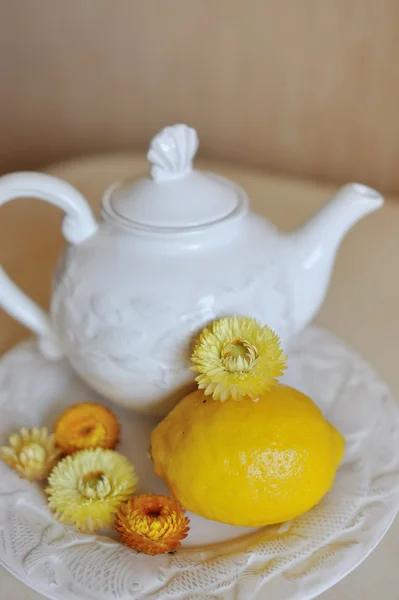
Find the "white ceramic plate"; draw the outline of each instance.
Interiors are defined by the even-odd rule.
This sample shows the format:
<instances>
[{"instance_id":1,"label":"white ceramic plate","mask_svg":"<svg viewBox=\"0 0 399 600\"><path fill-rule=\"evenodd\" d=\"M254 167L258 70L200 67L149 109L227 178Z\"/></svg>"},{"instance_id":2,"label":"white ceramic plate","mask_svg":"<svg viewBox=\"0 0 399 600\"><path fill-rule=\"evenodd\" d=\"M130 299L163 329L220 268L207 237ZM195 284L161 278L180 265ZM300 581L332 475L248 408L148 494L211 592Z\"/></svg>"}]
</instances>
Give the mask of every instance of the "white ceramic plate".
<instances>
[{"instance_id":1,"label":"white ceramic plate","mask_svg":"<svg viewBox=\"0 0 399 600\"><path fill-rule=\"evenodd\" d=\"M294 521L257 530L240 529L207 521L191 515L191 531L181 550L175 554L152 557L136 553L120 545L113 537L81 534L54 521L47 507L42 488L21 480L4 465L0 464L0 559L2 564L30 587L55 600L153 600L157 599L202 600L259 600L266 597L276 600L311 599L333 585L365 559L387 531L399 507L399 410L390 392L365 362L329 333L313 328L302 333L290 349L290 363L286 380L314 398L329 419L346 436L347 450L333 489L316 508ZM43 359L32 342L15 348L0 360L0 443L4 443L10 433L21 426L52 425L56 417L66 405L90 399L104 402L77 379L66 363L50 363ZM154 475L147 454L149 434L156 421L121 410L116 410L123 426L120 450L134 462L140 479L140 492L166 492L163 482Z\"/></svg>"}]
</instances>

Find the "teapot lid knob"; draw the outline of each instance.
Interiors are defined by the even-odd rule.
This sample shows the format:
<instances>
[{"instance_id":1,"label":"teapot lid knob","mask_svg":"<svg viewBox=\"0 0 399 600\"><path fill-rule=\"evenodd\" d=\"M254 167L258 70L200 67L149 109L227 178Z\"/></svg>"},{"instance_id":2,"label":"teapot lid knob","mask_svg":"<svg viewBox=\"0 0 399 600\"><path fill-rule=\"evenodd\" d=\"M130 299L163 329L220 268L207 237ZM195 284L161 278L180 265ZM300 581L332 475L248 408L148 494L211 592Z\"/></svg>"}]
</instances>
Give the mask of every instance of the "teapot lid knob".
<instances>
[{"instance_id":1,"label":"teapot lid knob","mask_svg":"<svg viewBox=\"0 0 399 600\"><path fill-rule=\"evenodd\" d=\"M184 177L192 171L192 165L194 157L198 148L198 136L195 130L183 124L166 127L155 136L151 142L147 157L151 164L151 178L157 182L163 182L178 179Z\"/></svg>"},{"instance_id":2,"label":"teapot lid knob","mask_svg":"<svg viewBox=\"0 0 399 600\"><path fill-rule=\"evenodd\" d=\"M143 233L179 233L186 234L239 218L247 212L248 202L247 196L240 186L217 174L197 170L193 166L193 160L198 147L198 136L194 129L182 124L178 124L165 128L156 135L151 142L147 156L151 169L151 177L145 176L138 179L115 183L106 191L102 203L102 214L105 219L118 223L125 229Z\"/></svg>"}]
</instances>

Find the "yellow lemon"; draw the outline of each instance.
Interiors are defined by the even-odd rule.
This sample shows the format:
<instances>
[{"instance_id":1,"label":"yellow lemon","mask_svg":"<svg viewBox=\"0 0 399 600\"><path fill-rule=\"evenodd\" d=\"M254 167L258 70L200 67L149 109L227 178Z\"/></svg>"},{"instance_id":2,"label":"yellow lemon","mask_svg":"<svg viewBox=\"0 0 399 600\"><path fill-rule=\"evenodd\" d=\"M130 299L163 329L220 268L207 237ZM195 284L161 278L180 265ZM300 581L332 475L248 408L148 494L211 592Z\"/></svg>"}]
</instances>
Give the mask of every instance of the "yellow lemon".
<instances>
[{"instance_id":1,"label":"yellow lemon","mask_svg":"<svg viewBox=\"0 0 399 600\"><path fill-rule=\"evenodd\" d=\"M344 438L323 416L320 410L310 398L294 389L283 385L279 385L261 396L257 403L247 398L237 402L232 400L222 403L205 396L200 389L184 398L153 431L151 437L151 450L155 472L165 479L171 493L187 510L206 518L234 525L253 527L286 521L304 513L319 502L333 484L336 471L343 456L345 445Z\"/></svg>"}]
</instances>

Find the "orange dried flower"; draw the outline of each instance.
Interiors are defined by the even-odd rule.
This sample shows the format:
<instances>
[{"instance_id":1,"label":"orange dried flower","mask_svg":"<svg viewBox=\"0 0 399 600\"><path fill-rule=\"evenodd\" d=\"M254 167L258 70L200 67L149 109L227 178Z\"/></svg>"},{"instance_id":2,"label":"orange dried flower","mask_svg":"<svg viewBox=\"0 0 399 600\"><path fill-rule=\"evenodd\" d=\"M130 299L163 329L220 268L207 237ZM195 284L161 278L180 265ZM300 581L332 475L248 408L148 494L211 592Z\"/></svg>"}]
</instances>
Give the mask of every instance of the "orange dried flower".
<instances>
[{"instance_id":1,"label":"orange dried flower","mask_svg":"<svg viewBox=\"0 0 399 600\"><path fill-rule=\"evenodd\" d=\"M175 551L180 545L180 541L186 537L189 529L189 519L185 516L185 512L181 505L168 496L151 494L144 495L133 496L119 507L114 525L121 534L121 541L126 545L140 552L153 555Z\"/></svg>"},{"instance_id":2,"label":"orange dried flower","mask_svg":"<svg viewBox=\"0 0 399 600\"><path fill-rule=\"evenodd\" d=\"M99 448L114 449L119 440L120 426L113 412L101 404L88 402L74 405L65 410L58 419L55 425L55 442L66 455L84 449L101 447Z\"/></svg>"}]
</instances>

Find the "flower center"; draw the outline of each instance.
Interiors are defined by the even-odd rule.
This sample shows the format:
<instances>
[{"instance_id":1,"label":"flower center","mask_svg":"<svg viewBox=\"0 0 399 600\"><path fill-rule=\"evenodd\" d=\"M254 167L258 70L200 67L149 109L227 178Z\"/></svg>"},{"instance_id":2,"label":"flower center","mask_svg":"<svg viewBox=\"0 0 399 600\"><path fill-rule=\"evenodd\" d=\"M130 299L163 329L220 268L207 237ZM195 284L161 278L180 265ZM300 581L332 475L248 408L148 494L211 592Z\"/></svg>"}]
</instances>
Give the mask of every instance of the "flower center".
<instances>
[{"instance_id":1,"label":"flower center","mask_svg":"<svg viewBox=\"0 0 399 600\"><path fill-rule=\"evenodd\" d=\"M94 427L91 425L87 426L83 426L80 430L80 435L85 436L89 435L90 434L94 431Z\"/></svg>"},{"instance_id":2,"label":"flower center","mask_svg":"<svg viewBox=\"0 0 399 600\"><path fill-rule=\"evenodd\" d=\"M71 429L71 436L73 439L73 443L78 447L86 448L85 447L101 445L106 436L106 430L103 424L98 422L94 422L88 419L81 423L77 423L74 428Z\"/></svg>"},{"instance_id":3,"label":"flower center","mask_svg":"<svg viewBox=\"0 0 399 600\"><path fill-rule=\"evenodd\" d=\"M109 480L107 476L101 471L94 472L90 472L84 475L78 484L78 488L80 493L87 498L96 499L103 499L111 493L111 485Z\"/></svg>"},{"instance_id":4,"label":"flower center","mask_svg":"<svg viewBox=\"0 0 399 600\"><path fill-rule=\"evenodd\" d=\"M258 356L258 352L255 346L244 340L234 339L224 346L221 356L222 363L228 372L246 372L252 369Z\"/></svg>"},{"instance_id":5,"label":"flower center","mask_svg":"<svg viewBox=\"0 0 399 600\"><path fill-rule=\"evenodd\" d=\"M42 463L46 460L46 452L44 448L40 444L34 443L29 443L23 447L20 453L19 458L20 462L24 465L26 465L33 462Z\"/></svg>"},{"instance_id":6,"label":"flower center","mask_svg":"<svg viewBox=\"0 0 399 600\"><path fill-rule=\"evenodd\" d=\"M105 474L101 471L96 471L98 472L90 472L83 476L83 483L92 488L98 487L97 486L97 485L102 479L104 475Z\"/></svg>"}]
</instances>

